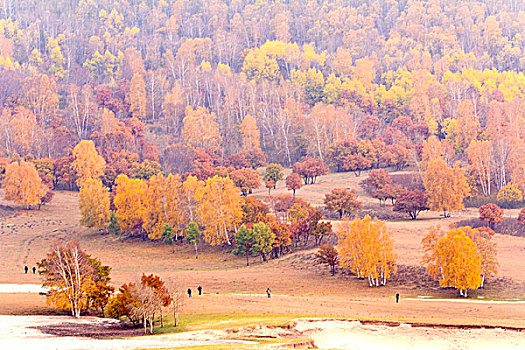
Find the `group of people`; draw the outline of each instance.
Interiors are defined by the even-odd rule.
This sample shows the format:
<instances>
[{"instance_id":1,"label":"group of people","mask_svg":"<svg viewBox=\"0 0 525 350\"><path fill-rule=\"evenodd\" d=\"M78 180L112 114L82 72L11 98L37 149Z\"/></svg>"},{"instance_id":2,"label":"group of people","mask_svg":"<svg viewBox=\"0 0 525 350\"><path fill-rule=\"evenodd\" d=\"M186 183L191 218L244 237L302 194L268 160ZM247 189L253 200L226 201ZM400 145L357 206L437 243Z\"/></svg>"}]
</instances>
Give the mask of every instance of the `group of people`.
<instances>
[{"instance_id":1,"label":"group of people","mask_svg":"<svg viewBox=\"0 0 525 350\"><path fill-rule=\"evenodd\" d=\"M200 286L199 285L197 289L198 291L198 295L202 295L202 287ZM266 292L269 299L271 296L271 292L270 288L267 288ZM191 298L192 296L192 292L191 288L188 288L187 291L189 297Z\"/></svg>"},{"instance_id":2,"label":"group of people","mask_svg":"<svg viewBox=\"0 0 525 350\"><path fill-rule=\"evenodd\" d=\"M25 274L27 274L29 270L28 266L26 265L24 268ZM33 274L36 274L36 267L34 266L33 265L32 270Z\"/></svg>"},{"instance_id":3,"label":"group of people","mask_svg":"<svg viewBox=\"0 0 525 350\"><path fill-rule=\"evenodd\" d=\"M200 286L199 285L197 289L198 291L198 295L202 295L202 287ZM188 288L187 292L189 297L193 296L192 295L192 291L191 288Z\"/></svg>"}]
</instances>

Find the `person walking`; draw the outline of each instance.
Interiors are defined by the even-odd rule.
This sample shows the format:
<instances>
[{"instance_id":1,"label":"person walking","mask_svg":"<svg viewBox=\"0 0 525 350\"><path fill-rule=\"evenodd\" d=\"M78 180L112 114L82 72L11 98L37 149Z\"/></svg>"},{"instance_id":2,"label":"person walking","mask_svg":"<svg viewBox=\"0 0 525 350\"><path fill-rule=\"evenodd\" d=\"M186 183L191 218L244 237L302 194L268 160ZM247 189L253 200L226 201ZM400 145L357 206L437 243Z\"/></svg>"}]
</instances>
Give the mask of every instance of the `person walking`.
<instances>
[{"instance_id":1,"label":"person walking","mask_svg":"<svg viewBox=\"0 0 525 350\"><path fill-rule=\"evenodd\" d=\"M198 286L197 290L198 288L198 294L201 295L202 295L202 287L200 286Z\"/></svg>"},{"instance_id":2,"label":"person walking","mask_svg":"<svg viewBox=\"0 0 525 350\"><path fill-rule=\"evenodd\" d=\"M34 275L35 273L36 275L36 268L34 265L32 269Z\"/></svg>"},{"instance_id":3,"label":"person walking","mask_svg":"<svg viewBox=\"0 0 525 350\"><path fill-rule=\"evenodd\" d=\"M28 272L28 266L26 266L24 267L25 273L26 275Z\"/></svg>"},{"instance_id":4,"label":"person walking","mask_svg":"<svg viewBox=\"0 0 525 350\"><path fill-rule=\"evenodd\" d=\"M400 302L399 301L400 295L399 293L396 293L396 303Z\"/></svg>"},{"instance_id":5,"label":"person walking","mask_svg":"<svg viewBox=\"0 0 525 350\"><path fill-rule=\"evenodd\" d=\"M271 296L271 292L270 288L267 288L266 292L269 299Z\"/></svg>"},{"instance_id":6,"label":"person walking","mask_svg":"<svg viewBox=\"0 0 525 350\"><path fill-rule=\"evenodd\" d=\"M192 294L192 292L191 288L188 288L187 292L189 297L191 298Z\"/></svg>"}]
</instances>

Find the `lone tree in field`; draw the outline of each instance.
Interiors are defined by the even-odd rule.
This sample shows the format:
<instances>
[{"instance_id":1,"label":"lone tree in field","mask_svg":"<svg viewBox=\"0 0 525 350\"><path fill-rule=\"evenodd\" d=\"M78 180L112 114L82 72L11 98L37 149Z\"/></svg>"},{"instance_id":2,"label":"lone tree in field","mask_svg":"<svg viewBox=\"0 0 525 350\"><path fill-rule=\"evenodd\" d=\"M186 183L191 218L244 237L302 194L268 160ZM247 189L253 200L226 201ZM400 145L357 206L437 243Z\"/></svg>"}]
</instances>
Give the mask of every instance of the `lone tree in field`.
<instances>
[{"instance_id":1,"label":"lone tree in field","mask_svg":"<svg viewBox=\"0 0 525 350\"><path fill-rule=\"evenodd\" d=\"M319 250L316 254L317 260L318 258L319 263L323 264L327 264L330 268L332 276L336 275L335 274L336 265L339 263L339 255L337 249L332 245L326 244L322 244Z\"/></svg>"},{"instance_id":2,"label":"lone tree in field","mask_svg":"<svg viewBox=\"0 0 525 350\"><path fill-rule=\"evenodd\" d=\"M97 295L103 299L108 293L104 291L108 286L110 268L102 265L97 259L92 258L81 249L78 243L70 242L66 244L57 244L53 246L52 250L45 259L38 263L39 273L44 276L43 287L47 287L50 289L47 295L47 302L54 305L58 309L68 309L75 318L80 317L81 311L87 309L90 301L97 306L102 307L101 300L94 300Z\"/></svg>"},{"instance_id":3,"label":"lone tree in field","mask_svg":"<svg viewBox=\"0 0 525 350\"><path fill-rule=\"evenodd\" d=\"M390 233L387 229L384 221L373 219L368 215L361 219L357 218L351 221L347 220L343 221L336 231L338 239L338 243L337 247L340 255L340 264L342 268L348 268L359 278L367 278L370 287L384 285L397 268L395 262L396 256L393 250L393 241Z\"/></svg>"},{"instance_id":4,"label":"lone tree in field","mask_svg":"<svg viewBox=\"0 0 525 350\"><path fill-rule=\"evenodd\" d=\"M305 157L302 161L298 162L293 165L293 172L298 174L303 177L305 184L314 184L316 180L319 176L328 174L329 168L322 159L320 159L309 157Z\"/></svg>"},{"instance_id":5,"label":"lone tree in field","mask_svg":"<svg viewBox=\"0 0 525 350\"><path fill-rule=\"evenodd\" d=\"M479 218L480 220L488 222L490 228L494 230L494 225L503 221L504 219L503 215L504 211L500 207L493 203L489 203L484 205L479 208Z\"/></svg>"},{"instance_id":6,"label":"lone tree in field","mask_svg":"<svg viewBox=\"0 0 525 350\"><path fill-rule=\"evenodd\" d=\"M476 289L480 287L482 282L482 261L480 253L476 244L465 232L464 228L458 228L450 231L445 235L432 229L426 237L421 241L425 251L423 259L423 263L427 265L427 272L435 279L439 281L440 286L445 287L453 287L459 290L460 296L467 297L467 289Z\"/></svg>"},{"instance_id":7,"label":"lone tree in field","mask_svg":"<svg viewBox=\"0 0 525 350\"><path fill-rule=\"evenodd\" d=\"M263 178L263 179L266 183L268 188L268 182L273 181L274 190L278 181L283 179L283 169L281 165L272 163L267 166L265 174Z\"/></svg>"},{"instance_id":8,"label":"lone tree in field","mask_svg":"<svg viewBox=\"0 0 525 350\"><path fill-rule=\"evenodd\" d=\"M424 185L427 191L430 210L437 211L443 210L445 218L448 216L446 211L464 209L463 199L470 194L470 188L468 184L463 170L456 165L454 168L450 168L442 158L438 158L430 161L424 174Z\"/></svg>"},{"instance_id":9,"label":"lone tree in field","mask_svg":"<svg viewBox=\"0 0 525 350\"><path fill-rule=\"evenodd\" d=\"M331 190L331 193L325 195L324 203L327 209L333 211L338 212L341 219L345 215L352 216L350 215L358 214L356 213L363 208L362 203L357 199L358 197L356 190L354 189L349 190L345 189L336 189Z\"/></svg>"},{"instance_id":10,"label":"lone tree in field","mask_svg":"<svg viewBox=\"0 0 525 350\"><path fill-rule=\"evenodd\" d=\"M287 175L286 181L287 189L293 191L293 197L295 197L295 194L296 190L300 189L303 185L300 177L297 173L293 172L288 176Z\"/></svg>"},{"instance_id":11,"label":"lone tree in field","mask_svg":"<svg viewBox=\"0 0 525 350\"><path fill-rule=\"evenodd\" d=\"M22 161L8 164L5 169L5 175L2 184L5 192L4 199L8 200L12 200L16 203L22 205L28 209L35 205L40 205L44 196L48 193L48 188L43 183L33 163Z\"/></svg>"},{"instance_id":12,"label":"lone tree in field","mask_svg":"<svg viewBox=\"0 0 525 350\"><path fill-rule=\"evenodd\" d=\"M422 191L418 190L411 191L406 191L398 197L392 211L400 212L404 212L408 214L412 220L415 220L420 212L423 211L429 210L429 208L426 195Z\"/></svg>"}]
</instances>

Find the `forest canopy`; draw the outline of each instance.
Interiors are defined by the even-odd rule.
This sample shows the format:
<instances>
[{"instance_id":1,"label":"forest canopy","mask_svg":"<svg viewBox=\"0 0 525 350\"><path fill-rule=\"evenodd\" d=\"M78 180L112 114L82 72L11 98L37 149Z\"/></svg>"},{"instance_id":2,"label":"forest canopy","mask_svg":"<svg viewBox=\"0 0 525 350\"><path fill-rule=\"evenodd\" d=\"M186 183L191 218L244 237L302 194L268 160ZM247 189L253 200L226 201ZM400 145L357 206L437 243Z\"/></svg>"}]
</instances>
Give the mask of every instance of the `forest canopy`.
<instances>
[{"instance_id":1,"label":"forest canopy","mask_svg":"<svg viewBox=\"0 0 525 350\"><path fill-rule=\"evenodd\" d=\"M399 168L416 159L425 162L424 142L434 136L438 141L427 148L453 163L459 160L483 195L495 194L510 182L523 192L525 184L524 152L525 44L525 3L513 0L346 1L187 0L119 1L111 0L25 1L9 0L0 3L0 156L63 159L59 165L63 188L75 187L66 167L73 148L81 140L91 139L108 164L104 184L112 184L119 173L146 178L160 171L191 173L202 179L216 175L208 166L257 167L267 161L290 166L307 155L328 162L335 145L356 145L350 156L330 165L357 172L375 167L392 166ZM58 182L56 173L51 181Z\"/></svg>"}]
</instances>

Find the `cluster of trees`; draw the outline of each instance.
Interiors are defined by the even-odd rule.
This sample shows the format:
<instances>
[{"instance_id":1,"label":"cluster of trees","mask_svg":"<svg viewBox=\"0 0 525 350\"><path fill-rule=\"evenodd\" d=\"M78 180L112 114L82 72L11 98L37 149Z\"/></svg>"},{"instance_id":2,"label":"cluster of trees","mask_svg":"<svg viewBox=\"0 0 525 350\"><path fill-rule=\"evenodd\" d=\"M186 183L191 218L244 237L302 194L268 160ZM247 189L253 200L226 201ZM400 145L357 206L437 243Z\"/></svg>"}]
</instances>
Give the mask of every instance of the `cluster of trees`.
<instances>
[{"instance_id":1,"label":"cluster of trees","mask_svg":"<svg viewBox=\"0 0 525 350\"><path fill-rule=\"evenodd\" d=\"M498 266L496 245L492 239L494 232L488 228L473 229L467 226L453 229L447 232L433 227L421 243L425 251L422 262L427 268L428 273L435 279L439 281L441 287L453 287L459 290L461 296L467 297L468 289L476 289L484 286L485 278L495 274Z\"/></svg>"},{"instance_id":2,"label":"cluster of trees","mask_svg":"<svg viewBox=\"0 0 525 350\"><path fill-rule=\"evenodd\" d=\"M101 264L100 260L89 255L82 250L77 242L69 242L65 244L55 244L45 258L38 263L39 272L44 278L43 287L48 288L47 297L47 302L58 309L70 311L73 317L79 318L81 314L93 309L101 309L102 315L115 289L109 284L111 268Z\"/></svg>"},{"instance_id":3,"label":"cluster of trees","mask_svg":"<svg viewBox=\"0 0 525 350\"><path fill-rule=\"evenodd\" d=\"M344 220L339 227L335 231L338 238L338 242L337 249L339 253L339 262L342 268L347 268L359 278L367 278L370 286L376 286L385 285L387 281L397 270L395 261L396 255L393 250L393 242L391 234L387 229L385 222L377 219L373 219L367 215L362 219L356 218L352 220Z\"/></svg>"},{"instance_id":4,"label":"cluster of trees","mask_svg":"<svg viewBox=\"0 0 525 350\"><path fill-rule=\"evenodd\" d=\"M38 263L39 272L44 278L43 287L47 288L47 302L57 309L70 311L73 317L77 318L86 313L100 310L101 315L116 318L127 317L134 325L142 323L146 334L148 328L152 334L155 315L160 315L161 321L163 327L163 308L169 307L174 300L166 285L159 276L143 274L139 283L133 283L123 284L119 289L119 293L114 294L115 289L109 284L111 267L105 266L96 258L92 257L82 250L78 243L69 242L64 244L55 243L46 257Z\"/></svg>"},{"instance_id":5,"label":"cluster of trees","mask_svg":"<svg viewBox=\"0 0 525 350\"><path fill-rule=\"evenodd\" d=\"M72 149L81 140L92 139L109 166L106 174L110 183L119 173L138 175L163 168L168 173L192 173L204 181L210 165L226 166L232 156L256 163L267 156L270 161L290 166L308 155L347 172L390 166L402 168L409 162L422 161L421 145L432 136L447 144L447 162L459 160L471 179L472 188L487 197L510 183L523 192L525 184L522 157L524 148L523 119L524 82L523 41L520 28L521 3L514 1L389 1L312 2L305 6L300 2L206 1L170 0L125 2L105 0L96 2L84 1L33 2L11 1L0 4L0 156L33 155L35 159L59 160L56 181L65 187L75 185L66 175Z\"/></svg>"}]
</instances>

